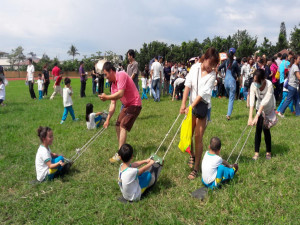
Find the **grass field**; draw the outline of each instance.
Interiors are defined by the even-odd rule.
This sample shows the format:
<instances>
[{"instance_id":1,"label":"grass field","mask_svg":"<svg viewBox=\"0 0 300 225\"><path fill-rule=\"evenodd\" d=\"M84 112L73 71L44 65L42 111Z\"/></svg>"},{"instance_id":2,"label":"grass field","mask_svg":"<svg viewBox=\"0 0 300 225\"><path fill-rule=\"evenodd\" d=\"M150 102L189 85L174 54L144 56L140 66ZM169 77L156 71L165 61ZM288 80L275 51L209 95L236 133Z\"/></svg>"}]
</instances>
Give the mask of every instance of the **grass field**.
<instances>
[{"instance_id":1,"label":"grass field","mask_svg":"<svg viewBox=\"0 0 300 225\"><path fill-rule=\"evenodd\" d=\"M139 202L130 204L123 204L116 200L121 194L117 182L119 164L110 164L108 160L117 150L117 140L113 124L118 117L116 112L109 127L81 157L72 167L70 174L62 178L32 186L29 182L35 179L35 155L40 143L35 130L40 126L50 126L54 133L54 140L51 151L64 154L68 159L75 153L75 149L83 146L97 131L88 131L84 120L86 103L90 102L94 104L94 111L107 110L109 102L102 102L91 94L91 80L87 85L87 97L83 99L79 98L80 83L78 79L73 79L72 84L74 92L73 98L75 115L81 119L74 123L69 115L63 126L59 124L63 111L62 99L59 95L52 101L47 98L40 101L30 99L28 88L23 81L11 81L6 89L7 99L7 107L0 107L0 180L1 184L0 199L0 223L6 224L300 224L300 198L299 194L300 178L300 147L300 119L293 116L288 110L284 119L279 118L278 124L271 130L273 158L269 161L265 160L265 144L262 138L260 159L254 163L251 158L254 153L254 129L239 160L239 171L234 180L219 190L210 192L203 202L190 197L191 192L202 186L200 177L193 181L186 179L190 171L187 165L188 155L178 150L179 134L166 158L165 164L158 182L148 195ZM126 141L135 148L135 160L148 158L155 151L178 114L180 102L172 102L169 97L164 97L160 103L143 100L143 109ZM228 99L212 99L212 121L207 128L204 138L205 150L212 136L218 136L222 141L221 155L226 159L234 146L247 122L248 112L243 101L235 101L232 118L229 122L225 119ZM162 156L174 134L175 128L158 154ZM230 162L234 162L243 143L240 143ZM50 85L50 95L53 90ZM121 102L118 103L117 113Z\"/></svg>"}]
</instances>

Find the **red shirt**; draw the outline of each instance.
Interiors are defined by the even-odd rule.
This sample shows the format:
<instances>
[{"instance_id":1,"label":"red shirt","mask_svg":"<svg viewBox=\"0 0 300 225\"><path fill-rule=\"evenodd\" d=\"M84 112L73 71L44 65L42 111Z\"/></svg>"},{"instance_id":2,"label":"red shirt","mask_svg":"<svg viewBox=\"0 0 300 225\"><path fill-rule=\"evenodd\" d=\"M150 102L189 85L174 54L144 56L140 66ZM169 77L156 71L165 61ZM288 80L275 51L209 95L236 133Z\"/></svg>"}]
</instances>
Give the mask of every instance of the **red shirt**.
<instances>
[{"instance_id":1,"label":"red shirt","mask_svg":"<svg viewBox=\"0 0 300 225\"><path fill-rule=\"evenodd\" d=\"M116 81L112 83L111 89L111 93L113 94L120 90L124 90L124 94L122 98L120 99L122 103L125 107L132 106L141 106L141 99L138 91L133 81L130 76L126 73L122 71L120 72L116 72Z\"/></svg>"},{"instance_id":2,"label":"red shirt","mask_svg":"<svg viewBox=\"0 0 300 225\"><path fill-rule=\"evenodd\" d=\"M58 86L59 86L62 79L62 76L61 76L57 77L57 78L55 82L55 85Z\"/></svg>"},{"instance_id":3,"label":"red shirt","mask_svg":"<svg viewBox=\"0 0 300 225\"><path fill-rule=\"evenodd\" d=\"M60 68L57 66L55 66L52 70L52 75L57 76L61 75L60 74Z\"/></svg>"}]
</instances>

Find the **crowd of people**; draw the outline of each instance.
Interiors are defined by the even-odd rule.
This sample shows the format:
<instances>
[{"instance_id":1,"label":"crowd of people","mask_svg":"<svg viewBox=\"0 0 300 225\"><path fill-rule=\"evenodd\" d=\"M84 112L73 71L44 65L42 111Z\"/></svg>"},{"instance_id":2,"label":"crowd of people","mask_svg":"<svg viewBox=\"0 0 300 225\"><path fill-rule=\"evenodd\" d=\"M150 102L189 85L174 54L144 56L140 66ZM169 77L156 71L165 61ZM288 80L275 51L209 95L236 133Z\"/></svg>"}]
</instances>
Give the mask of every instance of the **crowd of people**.
<instances>
[{"instance_id":1,"label":"crowd of people","mask_svg":"<svg viewBox=\"0 0 300 225\"><path fill-rule=\"evenodd\" d=\"M187 63L180 63L164 61L162 56L155 56L149 63L145 65L144 70L139 72L134 50L129 50L127 54L129 62L126 73L121 65L116 66L109 62L104 62L101 74L96 68L96 63L91 73L92 79L92 93L97 94L101 101L110 101L109 111L102 126L107 128L116 109L116 102L120 99L122 106L115 124L118 141L118 150L110 159L111 164L123 160L119 172L119 185L124 198L129 201L138 200L145 189L152 186L156 181L162 165L158 165L153 159L149 159L132 163L132 146L126 142L128 133L132 128L142 109L142 100L152 99L159 104L162 95L169 96L171 100L181 100L179 114L187 114L192 107L192 132L194 140L190 147L190 156L188 164L192 170L188 177L191 181L200 174L201 162L203 151L203 139L212 108L212 97L219 98L228 97L228 105L226 117L228 121L234 116L233 106L236 99L242 100L249 109L248 126L256 126L254 160L258 160L261 141L261 133L264 132L266 147L266 159L271 160L272 145L270 128L276 125L278 120L276 114L282 118L288 106L296 116L300 116L300 97L299 86L300 74L299 70L300 56L291 52L275 57L257 56L258 52L252 57L235 58L235 48L230 48L226 57L221 57L215 48L209 48L203 55L192 59ZM210 141L209 150L204 155L202 162L202 182L206 187L214 189L224 181L233 178L238 169L238 164L230 165L219 156L221 148L221 139L214 137ZM53 133L49 127L39 127L38 134L42 143L36 156L36 171L38 180L52 179L55 174L59 173L65 164L64 158L51 152L49 147L52 143ZM64 80L65 88L60 87L64 75L56 63L51 73L54 84L50 101L59 93L63 97L64 111L60 124L64 123L69 112L75 122L77 120L73 108L71 80L67 76ZM93 105L87 102L86 109L86 120L88 129L93 129L99 127L103 112L93 112ZM41 75L39 73L37 82L40 100L47 95L50 82L50 75L46 64ZM31 98L36 99L34 88L34 67L30 58L28 62L26 82L28 85ZM82 61L78 71L81 83L80 98L86 97L86 83L88 74L84 69L84 64ZM0 104L3 104L3 95L5 98L4 72L0 78ZM105 88L109 88L110 94L104 93ZM140 74L141 85L142 89L140 92L139 79ZM142 168L136 169L144 164Z\"/></svg>"}]
</instances>

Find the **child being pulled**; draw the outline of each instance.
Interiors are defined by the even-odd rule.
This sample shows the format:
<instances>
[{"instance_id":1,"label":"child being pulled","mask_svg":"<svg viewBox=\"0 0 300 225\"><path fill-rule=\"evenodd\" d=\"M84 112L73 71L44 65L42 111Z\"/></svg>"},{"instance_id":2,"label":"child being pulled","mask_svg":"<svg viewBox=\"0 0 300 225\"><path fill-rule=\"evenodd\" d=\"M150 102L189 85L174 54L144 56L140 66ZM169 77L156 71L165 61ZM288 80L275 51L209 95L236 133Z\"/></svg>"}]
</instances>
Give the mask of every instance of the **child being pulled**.
<instances>
[{"instance_id":1,"label":"child being pulled","mask_svg":"<svg viewBox=\"0 0 300 225\"><path fill-rule=\"evenodd\" d=\"M118 183L123 196L127 201L139 201L141 197L145 190L153 186L156 182L160 173L162 166L151 159L142 160L142 161L131 162L133 157L133 150L132 146L128 144L123 144L119 150L118 153L123 163L120 165L119 174L119 179ZM142 164L147 164L142 167L138 169Z\"/></svg>"},{"instance_id":2,"label":"child being pulled","mask_svg":"<svg viewBox=\"0 0 300 225\"><path fill-rule=\"evenodd\" d=\"M224 160L219 156L221 148L221 141L218 137L214 137L210 139L209 151L206 152L202 161L202 183L207 187L211 189L219 188L221 183L233 179L233 178L235 174L238 170L238 164L235 164L231 165L226 161Z\"/></svg>"}]
</instances>

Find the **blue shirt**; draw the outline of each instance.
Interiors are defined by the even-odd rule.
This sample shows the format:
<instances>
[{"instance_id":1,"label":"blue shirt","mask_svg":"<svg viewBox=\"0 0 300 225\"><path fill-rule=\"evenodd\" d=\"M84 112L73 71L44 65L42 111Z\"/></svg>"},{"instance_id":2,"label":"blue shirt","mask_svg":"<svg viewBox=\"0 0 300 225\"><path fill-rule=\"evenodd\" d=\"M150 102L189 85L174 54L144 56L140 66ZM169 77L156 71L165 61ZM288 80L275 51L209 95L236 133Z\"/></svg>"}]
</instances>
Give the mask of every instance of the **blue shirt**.
<instances>
[{"instance_id":1,"label":"blue shirt","mask_svg":"<svg viewBox=\"0 0 300 225\"><path fill-rule=\"evenodd\" d=\"M282 60L282 61L279 67L280 77L280 84L284 82L285 77L284 76L284 71L290 64L290 62L286 60Z\"/></svg>"}]
</instances>

